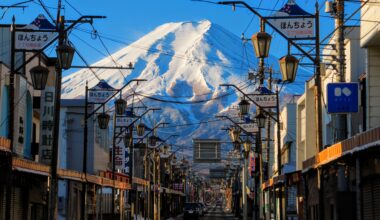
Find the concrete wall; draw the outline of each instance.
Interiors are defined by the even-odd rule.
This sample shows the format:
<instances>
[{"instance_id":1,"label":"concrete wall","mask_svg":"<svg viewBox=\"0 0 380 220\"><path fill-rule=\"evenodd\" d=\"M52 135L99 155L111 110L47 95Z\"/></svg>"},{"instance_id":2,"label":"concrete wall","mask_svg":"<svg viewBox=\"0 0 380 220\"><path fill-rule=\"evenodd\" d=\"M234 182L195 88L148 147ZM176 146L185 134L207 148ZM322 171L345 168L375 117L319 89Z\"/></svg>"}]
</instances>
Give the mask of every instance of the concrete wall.
<instances>
[{"instance_id":1,"label":"concrete wall","mask_svg":"<svg viewBox=\"0 0 380 220\"><path fill-rule=\"evenodd\" d=\"M282 124L280 132L281 152L285 146L289 142L291 142L289 150L290 150L290 155L289 162L285 164L284 161L280 161L284 167L283 170L286 174L286 172L291 172L295 170L296 156L296 111L297 107L296 103L286 103L280 113L280 123ZM275 134L274 143L274 159L275 161L273 165L273 170L277 170L277 155L278 153L277 148L277 144L278 140ZM274 135L277 131L277 122L274 127Z\"/></svg>"},{"instance_id":2,"label":"concrete wall","mask_svg":"<svg viewBox=\"0 0 380 220\"><path fill-rule=\"evenodd\" d=\"M302 161L303 161L312 156L316 153L316 122L315 118L316 116L315 105L314 92L313 81L310 81L305 84L305 93L298 99L297 104L297 130L296 158L297 158L296 165L297 170L302 169Z\"/></svg>"},{"instance_id":3,"label":"concrete wall","mask_svg":"<svg viewBox=\"0 0 380 220\"><path fill-rule=\"evenodd\" d=\"M367 49L367 60L366 64L367 82L366 88L367 90L367 95L366 99L367 103L367 107L366 111L367 115L366 122L367 120L367 129L368 129L380 126L380 59L380 22L365 22L365 20L380 21L380 0L374 0L366 4L361 10L361 19L362 19L360 33L361 40L360 41L361 46Z\"/></svg>"}]
</instances>

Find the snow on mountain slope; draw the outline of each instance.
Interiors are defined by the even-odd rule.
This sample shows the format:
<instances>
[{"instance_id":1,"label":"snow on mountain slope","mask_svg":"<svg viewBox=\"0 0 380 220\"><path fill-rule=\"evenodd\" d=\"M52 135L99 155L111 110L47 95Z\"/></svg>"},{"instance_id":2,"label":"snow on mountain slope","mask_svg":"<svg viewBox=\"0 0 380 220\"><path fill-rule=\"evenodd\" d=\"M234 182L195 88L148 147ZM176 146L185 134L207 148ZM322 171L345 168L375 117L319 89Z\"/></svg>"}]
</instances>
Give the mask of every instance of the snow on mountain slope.
<instances>
[{"instance_id":1,"label":"snow on mountain slope","mask_svg":"<svg viewBox=\"0 0 380 220\"><path fill-rule=\"evenodd\" d=\"M251 44L245 43L245 53L242 40L222 27L207 20L203 20L199 22L187 22L169 23L162 25L130 45L114 53L111 57L107 57L93 64L95 66L110 66L121 65L125 66L131 61L134 65L134 70L95 70L96 75L100 78L106 80L112 87L121 88L128 80L139 78L148 80L139 85L136 91L140 97L133 100L137 103L140 98L148 107L158 107L162 108L156 121L163 121L171 123L172 127L167 129L162 129L160 134L163 138L172 133L177 133L181 136L176 140L177 144L191 146L191 138L220 137L227 140L224 131L220 130L222 122L212 122L205 124L197 124L197 122L208 120L215 120L215 114L226 109L239 101L239 93L218 86L223 83L231 83L243 88L253 89L254 85L247 80L248 66L256 66L257 62ZM85 84L87 80L90 88L99 82L90 70L81 70L63 78L62 98L80 98L84 96ZM292 86L287 86L285 90L288 93L295 93L299 94L303 92L303 84L297 83ZM277 67L277 58L270 57L265 61ZM145 120L149 123L153 121L152 116L148 116ZM195 123L194 125L180 126L172 126L174 125ZM129 95L125 89L124 95ZM113 61L112 57L116 61L116 65Z\"/></svg>"}]
</instances>

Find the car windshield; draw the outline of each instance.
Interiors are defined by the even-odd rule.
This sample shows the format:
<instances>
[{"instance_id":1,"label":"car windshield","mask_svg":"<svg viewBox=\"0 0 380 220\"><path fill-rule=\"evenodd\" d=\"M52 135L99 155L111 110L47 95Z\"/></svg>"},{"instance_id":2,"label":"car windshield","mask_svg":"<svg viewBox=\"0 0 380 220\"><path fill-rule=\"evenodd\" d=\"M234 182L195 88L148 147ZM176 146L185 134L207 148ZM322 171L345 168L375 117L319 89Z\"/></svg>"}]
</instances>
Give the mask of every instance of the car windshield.
<instances>
[{"instance_id":1,"label":"car windshield","mask_svg":"<svg viewBox=\"0 0 380 220\"><path fill-rule=\"evenodd\" d=\"M196 209L198 206L198 204L194 203L186 203L184 207L184 208L188 210L192 209Z\"/></svg>"}]
</instances>

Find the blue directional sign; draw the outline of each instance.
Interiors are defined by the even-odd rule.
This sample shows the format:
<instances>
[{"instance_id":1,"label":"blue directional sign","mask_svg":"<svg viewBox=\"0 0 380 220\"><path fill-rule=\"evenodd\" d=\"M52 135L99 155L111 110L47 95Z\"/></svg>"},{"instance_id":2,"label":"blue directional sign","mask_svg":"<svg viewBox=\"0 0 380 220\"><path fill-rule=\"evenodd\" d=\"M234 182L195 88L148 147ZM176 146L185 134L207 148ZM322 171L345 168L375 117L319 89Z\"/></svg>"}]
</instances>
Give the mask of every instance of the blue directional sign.
<instances>
[{"instance_id":1,"label":"blue directional sign","mask_svg":"<svg viewBox=\"0 0 380 220\"><path fill-rule=\"evenodd\" d=\"M329 83L327 86L327 107L328 113L353 113L358 112L359 106L359 88L358 83Z\"/></svg>"}]
</instances>

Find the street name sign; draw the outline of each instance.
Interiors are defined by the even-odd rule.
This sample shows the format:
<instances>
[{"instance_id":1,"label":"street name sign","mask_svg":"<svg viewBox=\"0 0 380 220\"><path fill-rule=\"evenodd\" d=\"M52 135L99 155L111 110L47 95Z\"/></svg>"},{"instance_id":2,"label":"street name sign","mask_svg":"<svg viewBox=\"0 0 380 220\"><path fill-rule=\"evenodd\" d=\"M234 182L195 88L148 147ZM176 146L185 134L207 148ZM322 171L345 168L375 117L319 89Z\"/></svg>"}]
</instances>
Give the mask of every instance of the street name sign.
<instances>
[{"instance_id":1,"label":"street name sign","mask_svg":"<svg viewBox=\"0 0 380 220\"><path fill-rule=\"evenodd\" d=\"M277 98L276 94L251 94L249 95L248 95L250 99L254 100L254 101L259 107L266 108L276 108Z\"/></svg>"},{"instance_id":2,"label":"street name sign","mask_svg":"<svg viewBox=\"0 0 380 220\"><path fill-rule=\"evenodd\" d=\"M134 119L135 118L129 117L116 117L116 127L127 127L131 125Z\"/></svg>"},{"instance_id":3,"label":"street name sign","mask_svg":"<svg viewBox=\"0 0 380 220\"><path fill-rule=\"evenodd\" d=\"M327 86L327 109L328 113L354 113L358 112L359 108L359 88L358 83L329 83Z\"/></svg>"},{"instance_id":4,"label":"street name sign","mask_svg":"<svg viewBox=\"0 0 380 220\"><path fill-rule=\"evenodd\" d=\"M244 130L249 133L255 133L259 132L259 129L257 123L245 123L243 124L239 124L243 130Z\"/></svg>"},{"instance_id":5,"label":"street name sign","mask_svg":"<svg viewBox=\"0 0 380 220\"><path fill-rule=\"evenodd\" d=\"M271 16L266 18L268 21L286 36L291 39L307 38L311 38L315 36L315 16L305 11L300 7L296 4L294 0L289 0L282 8Z\"/></svg>"}]
</instances>

